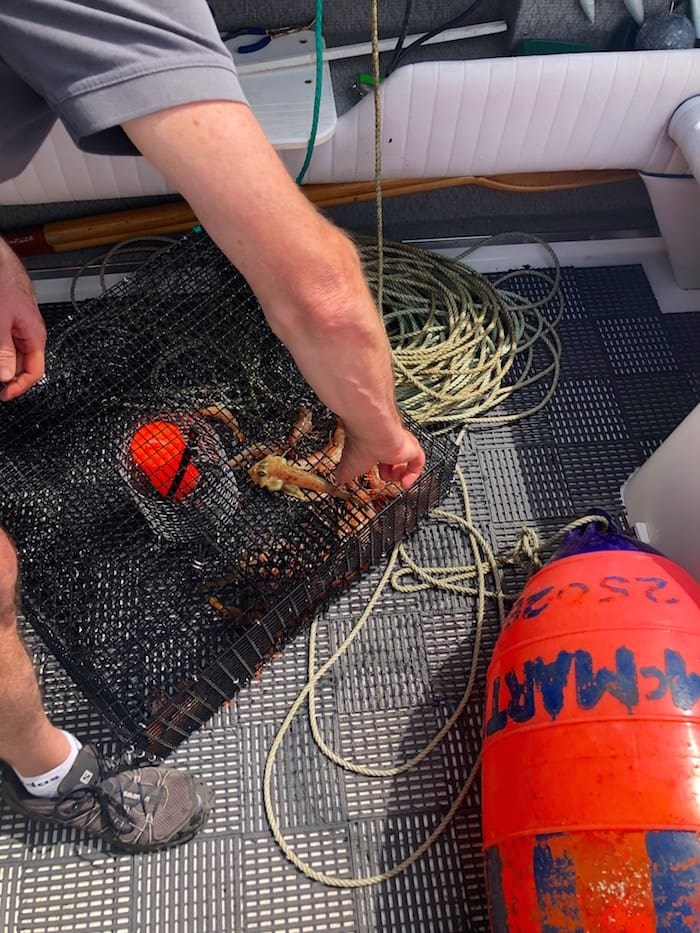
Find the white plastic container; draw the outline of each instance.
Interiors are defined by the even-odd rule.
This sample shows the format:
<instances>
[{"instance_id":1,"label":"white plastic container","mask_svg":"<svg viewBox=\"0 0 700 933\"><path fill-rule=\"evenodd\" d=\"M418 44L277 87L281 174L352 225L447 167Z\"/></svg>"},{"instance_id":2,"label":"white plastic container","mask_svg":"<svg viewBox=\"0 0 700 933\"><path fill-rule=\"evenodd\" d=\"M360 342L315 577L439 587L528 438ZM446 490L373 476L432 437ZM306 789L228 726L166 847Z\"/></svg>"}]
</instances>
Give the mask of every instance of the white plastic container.
<instances>
[{"instance_id":1,"label":"white plastic container","mask_svg":"<svg viewBox=\"0 0 700 933\"><path fill-rule=\"evenodd\" d=\"M639 173L650 197L658 226L662 235L677 285L684 290L700 290L700 238L697 233L700 222L700 184L694 176L676 177ZM700 303L693 308L700 311Z\"/></svg>"},{"instance_id":2,"label":"white plastic container","mask_svg":"<svg viewBox=\"0 0 700 933\"><path fill-rule=\"evenodd\" d=\"M700 405L698 405L653 454L642 467L631 476L622 488L622 496L629 520L634 526L640 538L660 550L663 554L689 571L696 579L700 580Z\"/></svg>"}]
</instances>

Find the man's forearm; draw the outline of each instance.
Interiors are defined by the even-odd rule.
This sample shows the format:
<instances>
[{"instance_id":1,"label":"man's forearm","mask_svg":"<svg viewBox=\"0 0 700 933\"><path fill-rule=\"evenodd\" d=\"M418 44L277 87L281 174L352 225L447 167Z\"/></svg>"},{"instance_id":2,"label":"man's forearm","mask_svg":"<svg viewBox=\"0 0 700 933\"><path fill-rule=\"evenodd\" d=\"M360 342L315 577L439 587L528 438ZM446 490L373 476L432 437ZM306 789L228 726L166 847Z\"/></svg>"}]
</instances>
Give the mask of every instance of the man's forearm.
<instances>
[{"instance_id":1,"label":"man's forearm","mask_svg":"<svg viewBox=\"0 0 700 933\"><path fill-rule=\"evenodd\" d=\"M227 102L208 102L170 109L126 123L125 129L140 150L186 198L213 239L246 277L261 303L270 326L289 348L301 371L325 404L346 420L355 435L375 436L395 429L400 419L394 401L393 374L385 331L362 275L358 258L350 241L315 210L295 185L246 106Z\"/></svg>"}]
</instances>

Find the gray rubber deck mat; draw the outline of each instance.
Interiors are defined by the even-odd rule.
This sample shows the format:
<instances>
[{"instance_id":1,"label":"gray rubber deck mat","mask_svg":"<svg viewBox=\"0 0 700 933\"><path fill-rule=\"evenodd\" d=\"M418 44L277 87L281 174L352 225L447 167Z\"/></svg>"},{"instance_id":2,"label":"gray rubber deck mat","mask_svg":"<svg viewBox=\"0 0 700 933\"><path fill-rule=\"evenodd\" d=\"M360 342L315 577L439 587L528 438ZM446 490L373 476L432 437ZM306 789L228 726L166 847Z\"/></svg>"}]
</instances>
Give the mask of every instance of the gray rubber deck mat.
<instances>
[{"instance_id":1,"label":"gray rubber deck mat","mask_svg":"<svg viewBox=\"0 0 700 933\"><path fill-rule=\"evenodd\" d=\"M9 933L129 933L140 931L267 933L369 933L485 931L488 926L481 858L478 787L474 789L448 831L419 862L397 879L375 887L347 890L325 887L301 875L280 853L267 827L262 800L262 775L268 748L288 708L305 681L306 636L302 633L201 730L179 747L170 761L200 774L214 788L216 803L210 822L198 838L180 849L147 856L114 855L81 835L23 821L0 807L0 930ZM567 305L560 330L563 346L561 383L548 408L512 426L473 430L465 439L459 460L468 478L476 523L497 549L510 548L523 523L546 535L597 506L621 517L620 486L700 400L700 314L662 317L641 266L564 270L563 283ZM387 590L362 636L318 689L318 718L331 745L343 754L390 766L414 754L447 718L464 690L470 662L475 607L463 598L428 591L405 595ZM329 874L365 874L391 867L425 839L458 792L479 748L486 659L498 633L495 613L489 612L476 696L452 735L411 774L379 781L337 770L318 754L303 716L291 727L276 774L275 794L283 828L301 855ZM86 739L112 741L108 730L45 649L28 633L49 707L56 722ZM381 571L373 571L339 598L321 617L319 655L327 658L364 608ZM455 530L429 521L407 544L421 563L447 564L465 559L465 544ZM505 581L511 593L525 579L516 573ZM444 507L459 510L456 489Z\"/></svg>"}]
</instances>

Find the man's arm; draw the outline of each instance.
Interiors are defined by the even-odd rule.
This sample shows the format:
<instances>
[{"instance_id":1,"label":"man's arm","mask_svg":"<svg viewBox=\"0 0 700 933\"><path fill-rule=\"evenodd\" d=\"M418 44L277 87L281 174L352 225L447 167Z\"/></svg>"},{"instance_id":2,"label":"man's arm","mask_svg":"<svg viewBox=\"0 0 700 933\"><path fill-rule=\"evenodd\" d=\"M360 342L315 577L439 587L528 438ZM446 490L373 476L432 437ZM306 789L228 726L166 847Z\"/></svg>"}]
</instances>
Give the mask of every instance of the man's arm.
<instances>
[{"instance_id":1,"label":"man's arm","mask_svg":"<svg viewBox=\"0 0 700 933\"><path fill-rule=\"evenodd\" d=\"M46 340L45 326L34 297L30 281L21 263L9 246L0 236L0 382L5 384L0 394L0 401L6 402L19 396L37 382L44 374L44 351Z\"/></svg>"},{"instance_id":2,"label":"man's arm","mask_svg":"<svg viewBox=\"0 0 700 933\"><path fill-rule=\"evenodd\" d=\"M229 101L207 101L175 107L125 122L123 127L140 152L154 164L190 204L208 233L246 278L260 302L269 325L289 349L300 370L321 400L345 422L348 438L343 458L335 474L342 483L380 463L383 476L409 486L421 472L426 458L417 440L403 425L395 402L390 350L382 322L363 277L358 256L350 240L317 212L295 185L246 105Z\"/></svg>"}]
</instances>

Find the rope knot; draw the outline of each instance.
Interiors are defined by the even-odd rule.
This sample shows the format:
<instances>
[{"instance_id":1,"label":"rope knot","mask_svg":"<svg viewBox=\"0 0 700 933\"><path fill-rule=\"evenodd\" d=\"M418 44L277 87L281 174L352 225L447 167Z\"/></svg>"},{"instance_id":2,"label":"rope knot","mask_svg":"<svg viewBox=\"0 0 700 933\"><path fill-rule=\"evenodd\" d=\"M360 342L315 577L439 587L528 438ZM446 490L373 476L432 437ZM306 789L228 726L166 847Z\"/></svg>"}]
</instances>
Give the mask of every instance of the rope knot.
<instances>
[{"instance_id":1,"label":"rope knot","mask_svg":"<svg viewBox=\"0 0 700 933\"><path fill-rule=\"evenodd\" d=\"M507 560L507 562L531 571L541 568L542 562L539 555L542 548L537 532L533 528L525 527L521 528L519 536L513 549Z\"/></svg>"}]
</instances>

